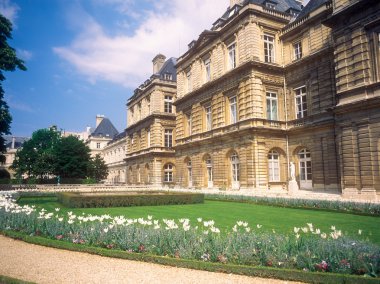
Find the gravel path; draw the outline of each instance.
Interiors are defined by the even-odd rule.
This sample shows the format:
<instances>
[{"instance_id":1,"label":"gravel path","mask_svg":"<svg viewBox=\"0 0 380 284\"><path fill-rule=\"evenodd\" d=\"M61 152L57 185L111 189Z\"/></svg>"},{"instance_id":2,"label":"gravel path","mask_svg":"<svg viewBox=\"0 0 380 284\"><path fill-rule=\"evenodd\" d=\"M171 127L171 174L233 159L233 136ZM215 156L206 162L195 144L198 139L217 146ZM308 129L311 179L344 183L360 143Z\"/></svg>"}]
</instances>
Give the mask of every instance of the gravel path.
<instances>
[{"instance_id":1,"label":"gravel path","mask_svg":"<svg viewBox=\"0 0 380 284\"><path fill-rule=\"evenodd\" d=\"M202 283L216 283L220 284L225 283L259 283L265 284L298 283L295 282L256 278L229 274L207 272L187 269L163 266L155 264L103 257L84 253L74 252L39 246L15 240L0 235L0 275L3 275L37 283L130 283Z\"/></svg>"}]
</instances>

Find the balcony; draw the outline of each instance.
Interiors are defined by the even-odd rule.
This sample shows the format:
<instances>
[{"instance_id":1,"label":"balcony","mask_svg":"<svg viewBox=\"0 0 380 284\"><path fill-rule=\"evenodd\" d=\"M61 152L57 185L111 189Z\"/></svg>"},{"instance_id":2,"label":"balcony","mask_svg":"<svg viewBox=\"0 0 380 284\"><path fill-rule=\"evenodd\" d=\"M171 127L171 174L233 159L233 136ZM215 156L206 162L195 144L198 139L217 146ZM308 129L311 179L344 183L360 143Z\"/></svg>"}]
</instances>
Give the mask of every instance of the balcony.
<instances>
[{"instance_id":1,"label":"balcony","mask_svg":"<svg viewBox=\"0 0 380 284\"><path fill-rule=\"evenodd\" d=\"M141 150L129 153L126 155L126 159L128 159L144 155L151 154L173 154L175 153L175 150L172 148L163 147L153 146L153 147L142 149Z\"/></svg>"},{"instance_id":2,"label":"balcony","mask_svg":"<svg viewBox=\"0 0 380 284\"><path fill-rule=\"evenodd\" d=\"M192 142L208 139L215 137L219 137L223 135L231 134L237 132L250 129L265 130L286 130L286 123L283 121L273 121L264 119L256 118L251 119L243 120L233 124L213 129L205 132L194 134L190 136L176 140L177 145L181 145L186 144Z\"/></svg>"}]
</instances>

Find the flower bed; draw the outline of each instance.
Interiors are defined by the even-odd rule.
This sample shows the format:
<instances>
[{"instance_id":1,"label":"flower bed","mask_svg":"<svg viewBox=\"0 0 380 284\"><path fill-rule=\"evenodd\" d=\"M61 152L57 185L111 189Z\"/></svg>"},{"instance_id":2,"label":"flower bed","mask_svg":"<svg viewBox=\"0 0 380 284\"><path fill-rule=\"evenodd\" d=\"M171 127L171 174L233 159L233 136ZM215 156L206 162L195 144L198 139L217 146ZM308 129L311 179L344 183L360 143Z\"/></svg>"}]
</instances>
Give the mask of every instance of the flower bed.
<instances>
[{"instance_id":1,"label":"flower bed","mask_svg":"<svg viewBox=\"0 0 380 284\"><path fill-rule=\"evenodd\" d=\"M57 193L58 201L67 207L72 208L82 208L105 207L118 207L141 206L168 205L203 203L204 201L204 194L183 193L150 191L149 191L147 192L86 192L63 192Z\"/></svg>"},{"instance_id":2,"label":"flower bed","mask_svg":"<svg viewBox=\"0 0 380 284\"><path fill-rule=\"evenodd\" d=\"M346 238L337 228L333 227L327 232L323 232L311 224L298 228L294 228L294 234L288 236L274 233L262 232L260 223L252 226L245 222L239 221L233 226L231 231L221 234L214 221L198 219L194 225L188 219L172 220L156 220L151 217L134 219L128 219L123 216L113 217L106 215L99 216L85 215L76 216L72 212L62 215L57 207L56 212L48 212L43 209L39 211L32 207L26 205L21 207L8 197L0 197L0 231L17 231L34 236L42 236L71 243L130 252L161 256L167 256L177 259L187 259L224 264L233 264L253 266L261 266L309 271L330 272L377 277L380 270L380 248L374 245Z\"/></svg>"}]
</instances>

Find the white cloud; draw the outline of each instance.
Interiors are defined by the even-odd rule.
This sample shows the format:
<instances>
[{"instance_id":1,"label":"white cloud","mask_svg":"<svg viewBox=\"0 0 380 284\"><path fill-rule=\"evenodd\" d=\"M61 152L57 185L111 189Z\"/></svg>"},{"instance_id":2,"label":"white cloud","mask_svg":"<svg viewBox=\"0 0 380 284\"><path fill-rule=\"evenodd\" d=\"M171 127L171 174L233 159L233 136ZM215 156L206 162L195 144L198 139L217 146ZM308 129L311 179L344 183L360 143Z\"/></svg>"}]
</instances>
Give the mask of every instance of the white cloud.
<instances>
[{"instance_id":1,"label":"white cloud","mask_svg":"<svg viewBox=\"0 0 380 284\"><path fill-rule=\"evenodd\" d=\"M13 3L12 4L10 0L0 0L0 13L12 22L13 26L15 24L15 20L17 17L17 13L19 9L19 6Z\"/></svg>"},{"instance_id":2,"label":"white cloud","mask_svg":"<svg viewBox=\"0 0 380 284\"><path fill-rule=\"evenodd\" d=\"M187 44L192 40L197 38L204 29L209 29L214 21L223 14L228 5L228 1L212 0L163 0L155 3L155 10L144 14L144 18L139 26L131 36L124 35L112 36L107 35L104 28L89 15L83 11L77 11L80 15L73 15L80 27L80 32L69 46L54 47L54 52L74 66L79 72L87 77L92 82L99 80L105 80L135 88L147 78L152 72L152 59L157 53L162 53L169 57L177 57L187 50ZM95 0L94 1L110 2L114 4L123 3L119 0Z\"/></svg>"},{"instance_id":3,"label":"white cloud","mask_svg":"<svg viewBox=\"0 0 380 284\"><path fill-rule=\"evenodd\" d=\"M18 57L21 59L25 61L27 61L33 58L33 53L30 51L22 49L18 49L16 50L17 54L17 58Z\"/></svg>"}]
</instances>

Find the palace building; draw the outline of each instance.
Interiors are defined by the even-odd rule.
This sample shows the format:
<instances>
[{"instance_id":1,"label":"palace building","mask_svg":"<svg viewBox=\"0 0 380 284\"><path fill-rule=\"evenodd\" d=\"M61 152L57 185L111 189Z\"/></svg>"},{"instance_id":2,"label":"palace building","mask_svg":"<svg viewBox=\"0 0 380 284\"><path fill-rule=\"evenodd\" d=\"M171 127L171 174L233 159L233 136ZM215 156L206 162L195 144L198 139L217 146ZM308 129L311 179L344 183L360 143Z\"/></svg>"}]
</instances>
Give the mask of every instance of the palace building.
<instances>
[{"instance_id":1,"label":"palace building","mask_svg":"<svg viewBox=\"0 0 380 284\"><path fill-rule=\"evenodd\" d=\"M324 191L337 190L348 196L376 198L380 188L380 2L376 0L312 0L304 7L301 1L291 0L231 0L226 12L207 30L201 33L198 39L191 42L188 51L175 61L159 55L154 59L154 75L136 91L128 102L127 153L127 179L129 184L149 184L175 186L185 188L209 188L237 190L287 190L290 179L290 164L294 164L294 176L299 188Z\"/></svg>"},{"instance_id":2,"label":"palace building","mask_svg":"<svg viewBox=\"0 0 380 284\"><path fill-rule=\"evenodd\" d=\"M127 170L127 184L161 186L174 184L175 168L175 153L173 147L175 136L176 117L175 110L173 103L176 97L176 71L175 66L176 62L175 58L166 59L165 55L159 54L153 60L153 75L135 90L133 95L127 102L127 117L126 140L127 150L125 159Z\"/></svg>"}]
</instances>

